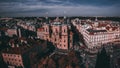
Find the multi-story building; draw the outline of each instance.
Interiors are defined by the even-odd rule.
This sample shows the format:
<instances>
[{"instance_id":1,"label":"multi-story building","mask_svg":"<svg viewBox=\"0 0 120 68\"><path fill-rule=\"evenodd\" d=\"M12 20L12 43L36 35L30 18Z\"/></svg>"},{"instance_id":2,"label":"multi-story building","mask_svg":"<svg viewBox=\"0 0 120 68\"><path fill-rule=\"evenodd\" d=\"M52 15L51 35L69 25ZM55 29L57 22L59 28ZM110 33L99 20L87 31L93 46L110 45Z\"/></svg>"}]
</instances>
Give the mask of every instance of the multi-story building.
<instances>
[{"instance_id":1,"label":"multi-story building","mask_svg":"<svg viewBox=\"0 0 120 68\"><path fill-rule=\"evenodd\" d=\"M7 28L0 28L0 36L8 35L7 30L9 29Z\"/></svg>"},{"instance_id":2,"label":"multi-story building","mask_svg":"<svg viewBox=\"0 0 120 68\"><path fill-rule=\"evenodd\" d=\"M28 40L29 41L28 39L27 41L23 38L20 38L20 39L19 43L16 43L14 39L10 40L9 45L12 47L10 48L5 49L1 52L2 54L2 56L4 61L8 66L9 68L13 67L11 68L35 68L34 65L35 64L37 63L38 58L36 58L38 54L40 54L42 51L42 44L44 46L48 44L44 41L41 41L43 42L39 44L37 43L35 44L34 42L34 46L32 43L32 45L27 43Z\"/></svg>"},{"instance_id":3,"label":"multi-story building","mask_svg":"<svg viewBox=\"0 0 120 68\"><path fill-rule=\"evenodd\" d=\"M14 35L21 37L21 30L19 29L14 29L16 28L12 29L7 29L6 34L7 32L7 35L12 37Z\"/></svg>"},{"instance_id":4,"label":"multi-story building","mask_svg":"<svg viewBox=\"0 0 120 68\"><path fill-rule=\"evenodd\" d=\"M41 39L44 39L44 28L42 27L40 28L38 28L37 31L37 37Z\"/></svg>"},{"instance_id":5,"label":"multi-story building","mask_svg":"<svg viewBox=\"0 0 120 68\"><path fill-rule=\"evenodd\" d=\"M92 48L101 47L101 45L106 43L115 41L120 40L120 27L118 26L114 26L112 23L112 21L99 21L96 19L95 21L87 20L82 20L76 19L72 21L73 25L77 27L75 28L83 35L85 42L88 47L88 48Z\"/></svg>"},{"instance_id":6,"label":"multi-story building","mask_svg":"<svg viewBox=\"0 0 120 68\"><path fill-rule=\"evenodd\" d=\"M25 29L32 31L36 31L35 25L31 24L33 23L27 22L23 22L21 21L17 23L17 25Z\"/></svg>"},{"instance_id":7,"label":"multi-story building","mask_svg":"<svg viewBox=\"0 0 120 68\"><path fill-rule=\"evenodd\" d=\"M40 28L39 28L37 32L37 36L42 39L47 40L51 42L59 49L65 49L69 50L67 49L72 48L73 40L73 33L71 31L70 25L68 24L63 23L65 22L59 22L61 21L57 18L58 19L54 20L55 21L49 24L45 24Z\"/></svg>"},{"instance_id":8,"label":"multi-story building","mask_svg":"<svg viewBox=\"0 0 120 68\"><path fill-rule=\"evenodd\" d=\"M17 29L8 29L7 32L8 36L18 35L17 34Z\"/></svg>"}]
</instances>

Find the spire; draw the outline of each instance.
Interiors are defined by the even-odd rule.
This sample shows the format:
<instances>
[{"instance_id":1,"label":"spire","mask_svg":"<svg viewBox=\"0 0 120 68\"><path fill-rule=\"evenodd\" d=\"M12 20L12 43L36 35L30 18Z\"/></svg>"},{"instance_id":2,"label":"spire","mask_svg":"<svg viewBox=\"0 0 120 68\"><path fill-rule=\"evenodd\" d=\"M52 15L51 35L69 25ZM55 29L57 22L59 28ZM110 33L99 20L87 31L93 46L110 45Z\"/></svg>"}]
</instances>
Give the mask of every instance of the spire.
<instances>
[{"instance_id":1,"label":"spire","mask_svg":"<svg viewBox=\"0 0 120 68\"><path fill-rule=\"evenodd\" d=\"M66 11L64 11L64 23L67 23L67 19L65 13L66 15Z\"/></svg>"},{"instance_id":2,"label":"spire","mask_svg":"<svg viewBox=\"0 0 120 68\"><path fill-rule=\"evenodd\" d=\"M60 18L59 20L59 17L56 17L55 21L58 22L59 22Z\"/></svg>"},{"instance_id":3,"label":"spire","mask_svg":"<svg viewBox=\"0 0 120 68\"><path fill-rule=\"evenodd\" d=\"M97 17L95 17L95 21L98 21Z\"/></svg>"},{"instance_id":4,"label":"spire","mask_svg":"<svg viewBox=\"0 0 120 68\"><path fill-rule=\"evenodd\" d=\"M46 12L46 14L45 18L48 19L48 12Z\"/></svg>"},{"instance_id":5,"label":"spire","mask_svg":"<svg viewBox=\"0 0 120 68\"><path fill-rule=\"evenodd\" d=\"M66 12L65 10L64 13L64 19L66 19L66 14L65 16Z\"/></svg>"},{"instance_id":6,"label":"spire","mask_svg":"<svg viewBox=\"0 0 120 68\"><path fill-rule=\"evenodd\" d=\"M47 25L49 22L48 16L48 12L46 12L46 17L45 15L46 21Z\"/></svg>"}]
</instances>

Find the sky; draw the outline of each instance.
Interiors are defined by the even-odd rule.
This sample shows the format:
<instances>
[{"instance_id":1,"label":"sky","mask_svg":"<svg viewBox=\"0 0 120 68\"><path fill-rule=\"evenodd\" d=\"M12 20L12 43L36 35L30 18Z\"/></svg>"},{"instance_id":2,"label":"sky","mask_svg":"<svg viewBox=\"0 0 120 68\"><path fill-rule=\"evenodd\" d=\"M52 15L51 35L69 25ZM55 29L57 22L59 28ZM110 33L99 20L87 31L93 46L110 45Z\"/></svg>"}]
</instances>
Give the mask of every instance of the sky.
<instances>
[{"instance_id":1,"label":"sky","mask_svg":"<svg viewBox=\"0 0 120 68\"><path fill-rule=\"evenodd\" d=\"M12 16L18 17L25 16L120 16L120 0L0 0L0 16L9 16L7 17Z\"/></svg>"}]
</instances>

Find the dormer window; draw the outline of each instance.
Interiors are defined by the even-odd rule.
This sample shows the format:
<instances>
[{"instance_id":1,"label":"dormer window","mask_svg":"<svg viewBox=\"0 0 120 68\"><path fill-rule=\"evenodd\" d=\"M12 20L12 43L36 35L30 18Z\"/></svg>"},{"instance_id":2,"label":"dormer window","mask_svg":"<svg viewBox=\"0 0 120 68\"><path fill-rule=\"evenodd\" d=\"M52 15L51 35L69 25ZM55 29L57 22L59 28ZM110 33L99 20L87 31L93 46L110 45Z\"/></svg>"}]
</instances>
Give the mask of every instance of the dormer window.
<instances>
[{"instance_id":1,"label":"dormer window","mask_svg":"<svg viewBox=\"0 0 120 68\"><path fill-rule=\"evenodd\" d=\"M57 28L56 27L55 31L58 32Z\"/></svg>"}]
</instances>

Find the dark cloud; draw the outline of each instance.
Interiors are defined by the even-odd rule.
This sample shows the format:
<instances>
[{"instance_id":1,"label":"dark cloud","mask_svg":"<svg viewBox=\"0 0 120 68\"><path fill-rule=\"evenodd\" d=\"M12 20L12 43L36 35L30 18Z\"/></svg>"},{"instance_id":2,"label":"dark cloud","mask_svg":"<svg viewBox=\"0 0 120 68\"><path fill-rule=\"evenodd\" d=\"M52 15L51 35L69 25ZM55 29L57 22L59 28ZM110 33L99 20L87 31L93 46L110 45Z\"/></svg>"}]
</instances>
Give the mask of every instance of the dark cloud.
<instances>
[{"instance_id":1,"label":"dark cloud","mask_svg":"<svg viewBox=\"0 0 120 68\"><path fill-rule=\"evenodd\" d=\"M0 16L22 16L20 15L25 16L44 16L47 11L49 13L48 16L65 15L70 16L74 15L91 16L99 16L97 15L102 16L120 16L119 11L120 13L120 8L119 10L120 4L119 6L120 0L0 0ZM66 11L66 13L63 12Z\"/></svg>"}]
</instances>

